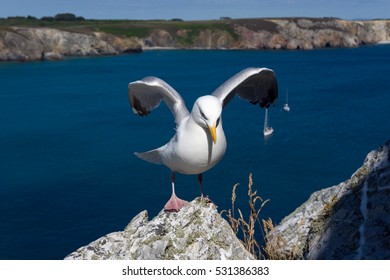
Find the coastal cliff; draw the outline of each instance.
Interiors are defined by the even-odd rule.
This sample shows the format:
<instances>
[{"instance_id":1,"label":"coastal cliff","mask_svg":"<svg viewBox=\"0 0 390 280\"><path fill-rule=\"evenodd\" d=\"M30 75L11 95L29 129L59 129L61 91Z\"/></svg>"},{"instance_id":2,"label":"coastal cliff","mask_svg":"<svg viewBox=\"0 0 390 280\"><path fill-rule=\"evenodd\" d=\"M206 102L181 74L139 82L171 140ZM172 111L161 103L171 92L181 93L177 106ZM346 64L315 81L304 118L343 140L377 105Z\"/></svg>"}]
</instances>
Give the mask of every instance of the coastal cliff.
<instances>
[{"instance_id":1,"label":"coastal cliff","mask_svg":"<svg viewBox=\"0 0 390 280\"><path fill-rule=\"evenodd\" d=\"M0 61L22 61L45 60L59 60L66 56L88 56L111 55L127 52L137 52L141 51L141 47L133 38L121 38L109 34L101 33L84 34L59 30L51 28L36 28L16 27L0 28Z\"/></svg>"},{"instance_id":2,"label":"coastal cliff","mask_svg":"<svg viewBox=\"0 0 390 280\"><path fill-rule=\"evenodd\" d=\"M280 224L276 226L272 235L268 240L267 246L279 251L279 255L289 255L299 259L390 259L390 140L382 146L368 154L362 166L352 175L350 179L335 186L321 190L312 194L309 199L291 214L282 220Z\"/></svg>"},{"instance_id":3,"label":"coastal cliff","mask_svg":"<svg viewBox=\"0 0 390 280\"><path fill-rule=\"evenodd\" d=\"M58 27L49 27L29 26L23 22L16 26L0 25L0 61L20 61L54 59L60 59L66 56L83 56L112 55L131 52L140 52L144 49L157 48L204 49L279 49L294 50L298 49L307 50L318 48L341 47L355 47L390 42L390 20L349 21L331 18L272 18L270 19L228 19L212 21L179 22L161 21L111 21L107 24L93 21L88 24L83 23L88 27L59 25ZM34 22L29 25L38 24Z\"/></svg>"},{"instance_id":4,"label":"coastal cliff","mask_svg":"<svg viewBox=\"0 0 390 280\"><path fill-rule=\"evenodd\" d=\"M172 48L224 49L284 49L288 50L302 49L306 50L318 48L339 47L357 47L362 45L366 45L390 42L390 20L354 21L348 21L339 19L327 18L280 18L278 19L246 19L224 20L218 25L205 26L202 28L193 29L184 27L175 29L169 28L158 28L154 30L147 36L137 39L143 48L157 47Z\"/></svg>"},{"instance_id":5,"label":"coastal cliff","mask_svg":"<svg viewBox=\"0 0 390 280\"><path fill-rule=\"evenodd\" d=\"M390 41L390 20L366 21L349 21L337 19L323 18L313 19L315 18L292 18L290 19L275 19L263 20L263 26L267 26L267 28L262 28L255 24L251 21L243 22L235 27L240 36L236 44L237 48L262 49L302 49L306 50L318 48L341 47L357 47L363 45L377 44Z\"/></svg>"}]
</instances>

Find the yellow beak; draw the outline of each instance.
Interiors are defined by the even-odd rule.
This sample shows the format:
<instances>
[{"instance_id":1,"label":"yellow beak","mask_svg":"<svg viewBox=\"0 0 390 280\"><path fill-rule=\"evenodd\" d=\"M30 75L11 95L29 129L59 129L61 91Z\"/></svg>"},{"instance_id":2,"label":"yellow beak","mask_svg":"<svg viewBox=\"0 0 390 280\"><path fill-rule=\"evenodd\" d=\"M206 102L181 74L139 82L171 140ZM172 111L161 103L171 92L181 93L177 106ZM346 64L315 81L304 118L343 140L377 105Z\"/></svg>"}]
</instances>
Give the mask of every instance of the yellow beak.
<instances>
[{"instance_id":1,"label":"yellow beak","mask_svg":"<svg viewBox=\"0 0 390 280\"><path fill-rule=\"evenodd\" d=\"M216 132L216 126L214 125L210 127L209 128L210 132L212 140L213 140L214 144L216 144L217 137Z\"/></svg>"}]
</instances>

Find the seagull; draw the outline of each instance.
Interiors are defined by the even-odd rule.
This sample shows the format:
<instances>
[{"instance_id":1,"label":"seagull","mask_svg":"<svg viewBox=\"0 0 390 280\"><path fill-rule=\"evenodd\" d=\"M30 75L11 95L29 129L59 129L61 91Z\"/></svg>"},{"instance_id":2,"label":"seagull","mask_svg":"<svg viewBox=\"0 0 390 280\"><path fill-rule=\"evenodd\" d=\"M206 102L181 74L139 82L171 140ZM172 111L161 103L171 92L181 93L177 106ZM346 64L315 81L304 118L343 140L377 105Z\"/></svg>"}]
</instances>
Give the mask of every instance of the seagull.
<instances>
[{"instance_id":1,"label":"seagull","mask_svg":"<svg viewBox=\"0 0 390 280\"><path fill-rule=\"evenodd\" d=\"M141 153L135 153L136 156L148 162L166 165L171 172L172 195L163 208L167 211L178 211L188 202L176 196L175 191L175 173L198 175L201 196L203 199L202 180L202 174L213 167L221 160L225 153L227 144L222 125L222 111L236 94L254 105L259 104L261 108L266 108L275 103L278 96L278 87L274 71L267 68L246 68L233 76L217 88L212 94L199 97L195 102L191 111L188 110L183 99L177 91L164 81L156 77L146 77L140 80L129 83L128 88L128 96L130 105L135 115L146 116L164 100L174 117L176 125L176 132L169 142L156 149Z\"/></svg>"}]
</instances>

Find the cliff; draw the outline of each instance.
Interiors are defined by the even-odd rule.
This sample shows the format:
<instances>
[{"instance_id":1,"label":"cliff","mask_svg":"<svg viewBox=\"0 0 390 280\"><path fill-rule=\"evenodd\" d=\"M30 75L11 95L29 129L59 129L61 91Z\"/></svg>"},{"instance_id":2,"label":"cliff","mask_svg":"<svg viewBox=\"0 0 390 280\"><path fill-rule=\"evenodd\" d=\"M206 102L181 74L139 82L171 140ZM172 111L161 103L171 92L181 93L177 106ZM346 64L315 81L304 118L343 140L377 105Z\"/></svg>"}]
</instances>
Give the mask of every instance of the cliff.
<instances>
[{"instance_id":1,"label":"cliff","mask_svg":"<svg viewBox=\"0 0 390 280\"><path fill-rule=\"evenodd\" d=\"M282 220L273 233L268 245L279 251L279 255L289 254L301 259L390 259L390 141L379 148L369 153L366 158L363 165L354 173L350 179L335 186L313 193L308 200L291 214Z\"/></svg>"},{"instance_id":2,"label":"cliff","mask_svg":"<svg viewBox=\"0 0 390 280\"><path fill-rule=\"evenodd\" d=\"M14 27L9 27L5 28L0 28L0 61L20 61L43 60L56 60L61 59L65 56L84 56L115 55L119 53L132 51L136 52L141 51L141 47L134 39L117 37L109 34L97 33L85 34L65 31L49 28L36 28Z\"/></svg>"},{"instance_id":3,"label":"cliff","mask_svg":"<svg viewBox=\"0 0 390 280\"><path fill-rule=\"evenodd\" d=\"M390 42L390 20L355 21L351 21L329 18L289 18L281 19L246 19L226 20L220 21L224 24L214 25L210 24L199 28L189 26L175 29L169 28L158 28L151 31L149 35L138 39L143 48L154 47L179 48L222 49L307 49L334 47L355 47L368 44L377 44L383 42Z\"/></svg>"},{"instance_id":4,"label":"cliff","mask_svg":"<svg viewBox=\"0 0 390 280\"><path fill-rule=\"evenodd\" d=\"M129 52L138 52L148 48L218 49L307 49L334 47L355 47L363 45L390 42L390 20L350 21L331 18L279 18L275 19L227 19L215 21L176 22L162 21L100 21L83 22L84 26L67 25L63 22L56 27L39 27L35 21L30 22L30 26L24 22L18 24L21 26L9 26L5 23L0 25L0 61L60 59L66 56L81 56L112 55ZM39 22L43 25L49 23Z\"/></svg>"},{"instance_id":5,"label":"cliff","mask_svg":"<svg viewBox=\"0 0 390 280\"><path fill-rule=\"evenodd\" d=\"M218 213L214 205L203 201L198 198L184 206L178 213L161 211L156 217L149 221L147 211L143 211L133 218L124 231L114 232L100 238L68 255L65 260L94 259L109 259L113 260L124 259L150 260L155 259L190 259L194 260L211 259L254 259L252 255L246 251L242 244L236 237L229 225Z\"/></svg>"}]
</instances>

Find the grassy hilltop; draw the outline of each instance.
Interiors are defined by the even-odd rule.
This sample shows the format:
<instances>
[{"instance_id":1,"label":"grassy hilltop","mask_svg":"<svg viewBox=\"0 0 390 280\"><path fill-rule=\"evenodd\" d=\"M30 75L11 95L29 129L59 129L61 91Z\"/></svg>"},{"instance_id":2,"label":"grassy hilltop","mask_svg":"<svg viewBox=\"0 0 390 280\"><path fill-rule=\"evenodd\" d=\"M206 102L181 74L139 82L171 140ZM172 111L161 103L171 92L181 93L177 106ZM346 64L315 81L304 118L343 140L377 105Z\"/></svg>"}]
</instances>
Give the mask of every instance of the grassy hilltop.
<instances>
[{"instance_id":1,"label":"grassy hilltop","mask_svg":"<svg viewBox=\"0 0 390 280\"><path fill-rule=\"evenodd\" d=\"M56 20L55 17L44 17L40 19L37 19L33 17L10 17L6 18L0 19L0 28L6 28L7 26L28 27L42 27L53 28L66 31L84 33L103 32L119 36L134 37L146 37L154 30L159 29L163 29L173 33L183 29L187 30L195 34L204 29L219 30L225 30L235 36L237 36L234 29L232 20L215 20L193 21L183 21L179 19L167 20L93 20L95 19Z\"/></svg>"}]
</instances>

